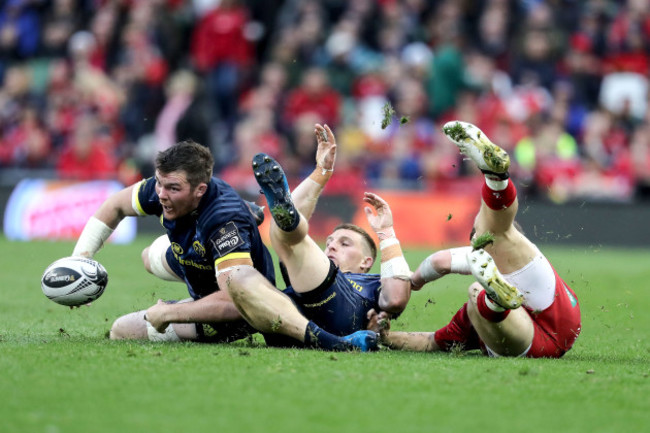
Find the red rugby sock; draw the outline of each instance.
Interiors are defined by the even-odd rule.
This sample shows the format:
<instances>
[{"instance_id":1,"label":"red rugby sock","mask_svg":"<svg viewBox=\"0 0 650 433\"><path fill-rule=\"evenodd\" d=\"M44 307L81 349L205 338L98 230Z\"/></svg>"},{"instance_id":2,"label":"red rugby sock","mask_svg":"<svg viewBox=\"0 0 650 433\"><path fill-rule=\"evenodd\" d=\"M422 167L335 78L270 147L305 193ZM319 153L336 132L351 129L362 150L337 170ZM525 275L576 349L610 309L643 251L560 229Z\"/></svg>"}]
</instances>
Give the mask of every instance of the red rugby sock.
<instances>
[{"instance_id":1,"label":"red rugby sock","mask_svg":"<svg viewBox=\"0 0 650 433\"><path fill-rule=\"evenodd\" d=\"M511 180L509 181L505 189L500 191L493 190L486 184L483 185L482 192L482 199L488 207L494 210L500 210L508 208L515 201L517 194L516 188Z\"/></svg>"},{"instance_id":2,"label":"red rugby sock","mask_svg":"<svg viewBox=\"0 0 650 433\"><path fill-rule=\"evenodd\" d=\"M477 304L478 310L482 317L491 322L497 323L503 321L507 317L511 310L507 309L503 311L499 312L492 310L487 304L486 297L486 293L484 289L477 295Z\"/></svg>"}]
</instances>

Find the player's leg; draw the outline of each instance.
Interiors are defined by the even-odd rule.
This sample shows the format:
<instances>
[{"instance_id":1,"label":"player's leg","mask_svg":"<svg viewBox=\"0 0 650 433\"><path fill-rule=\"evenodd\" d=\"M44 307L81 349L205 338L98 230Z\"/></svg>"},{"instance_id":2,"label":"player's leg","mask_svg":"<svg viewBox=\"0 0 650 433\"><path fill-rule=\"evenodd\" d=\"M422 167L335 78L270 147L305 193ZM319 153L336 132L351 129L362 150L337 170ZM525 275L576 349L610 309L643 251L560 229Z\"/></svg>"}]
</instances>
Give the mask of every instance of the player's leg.
<instances>
[{"instance_id":1,"label":"player's leg","mask_svg":"<svg viewBox=\"0 0 650 433\"><path fill-rule=\"evenodd\" d=\"M313 289L326 279L330 268L330 261L319 246L308 234L308 222L298 211L294 205L285 175L280 165L272 158L266 154L260 153L255 156L252 163L254 174L266 197L273 220L270 227L270 236L273 248L280 260L286 268L293 288L296 292L305 292Z\"/></svg>"},{"instance_id":2,"label":"player's leg","mask_svg":"<svg viewBox=\"0 0 650 433\"><path fill-rule=\"evenodd\" d=\"M221 287L226 287L233 301L247 322L256 329L264 333L279 333L295 339L303 343L306 347L319 348L327 350L350 350L357 348L363 351L374 350L377 346L377 334L371 331L360 331L345 337L338 337L323 330L300 313L289 297L274 287L251 266L234 266L219 273L217 279Z\"/></svg>"},{"instance_id":3,"label":"player's leg","mask_svg":"<svg viewBox=\"0 0 650 433\"><path fill-rule=\"evenodd\" d=\"M167 234L159 237L149 246L144 249L141 255L145 269L150 273L166 281L170 281L183 282L183 279L176 273L168 262L168 260L171 256L170 252L171 245Z\"/></svg>"},{"instance_id":4,"label":"player's leg","mask_svg":"<svg viewBox=\"0 0 650 433\"><path fill-rule=\"evenodd\" d=\"M505 355L520 355L530 347L534 333L534 328L528 313L520 307L524 299L518 288L509 283L500 272L510 273L521 269L531 262L538 253L537 248L513 225L518 207L516 188L509 178L508 170L510 162L509 157L505 151L493 143L475 125L457 121L447 123L443 129L444 133L456 144L460 151L471 159L485 175L485 183L482 189L482 203L474 225L476 238L488 232L494 236L493 242L468 254L468 264L478 283L469 287L468 315L475 329L488 348L496 354Z\"/></svg>"},{"instance_id":5,"label":"player's leg","mask_svg":"<svg viewBox=\"0 0 650 433\"><path fill-rule=\"evenodd\" d=\"M183 341L196 341L199 336L195 323L177 323L169 325L164 333L159 333L144 319L146 310L142 310L124 315L115 320L110 330L110 339L115 340L122 340L126 339L139 340L162 341L174 342ZM179 302L192 302L191 298Z\"/></svg>"},{"instance_id":6,"label":"player's leg","mask_svg":"<svg viewBox=\"0 0 650 433\"><path fill-rule=\"evenodd\" d=\"M500 309L503 311L496 311L489 306L485 291L478 282L469 286L469 301L467 305L467 314L476 332L491 354L503 356L519 356L525 354L530 347L533 340L535 330L531 317L525 309L521 307L513 309Z\"/></svg>"},{"instance_id":7,"label":"player's leg","mask_svg":"<svg viewBox=\"0 0 650 433\"><path fill-rule=\"evenodd\" d=\"M514 184L510 181L508 172L510 161L508 154L498 146L491 142L483 132L472 124L457 121L447 122L443 128L444 132L451 141L455 143L461 152L470 158L485 175L485 183L481 191L482 199L480 209L475 221L476 237L489 232L494 236L494 242L485 248L493 258L501 272L508 273L520 269L532 260L538 250L513 224L518 208L517 192Z\"/></svg>"}]
</instances>

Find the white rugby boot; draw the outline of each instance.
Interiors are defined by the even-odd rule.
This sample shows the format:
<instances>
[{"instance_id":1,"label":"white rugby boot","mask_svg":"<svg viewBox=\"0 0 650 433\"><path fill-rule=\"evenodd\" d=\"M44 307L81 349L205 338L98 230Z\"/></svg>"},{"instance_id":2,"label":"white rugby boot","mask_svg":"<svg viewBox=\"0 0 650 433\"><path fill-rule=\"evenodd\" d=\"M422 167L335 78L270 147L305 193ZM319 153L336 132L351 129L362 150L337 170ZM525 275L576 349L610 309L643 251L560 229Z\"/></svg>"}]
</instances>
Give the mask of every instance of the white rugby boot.
<instances>
[{"instance_id":1,"label":"white rugby boot","mask_svg":"<svg viewBox=\"0 0 650 433\"><path fill-rule=\"evenodd\" d=\"M462 154L467 156L476 163L479 169L486 175L493 176L497 179L507 179L509 176L508 171L510 164L510 158L506 151L493 143L490 140L479 128L472 124L459 121L449 121L443 127L443 132L452 142L456 144Z\"/></svg>"},{"instance_id":2,"label":"white rugby boot","mask_svg":"<svg viewBox=\"0 0 650 433\"><path fill-rule=\"evenodd\" d=\"M485 290L488 297L497 304L506 309L517 309L523 302L523 296L518 289L507 282L497 268L492 257L484 249L476 249L467 254L467 260L472 274Z\"/></svg>"}]
</instances>

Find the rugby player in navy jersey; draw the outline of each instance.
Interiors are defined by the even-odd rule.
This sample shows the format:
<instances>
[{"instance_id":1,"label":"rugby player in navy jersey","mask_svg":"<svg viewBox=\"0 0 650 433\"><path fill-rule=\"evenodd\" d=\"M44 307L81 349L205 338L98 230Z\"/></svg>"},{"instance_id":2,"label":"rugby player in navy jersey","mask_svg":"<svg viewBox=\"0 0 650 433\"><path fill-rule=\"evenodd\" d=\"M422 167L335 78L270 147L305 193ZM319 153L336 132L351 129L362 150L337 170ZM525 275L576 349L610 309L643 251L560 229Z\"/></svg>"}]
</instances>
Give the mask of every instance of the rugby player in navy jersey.
<instances>
[{"instance_id":1,"label":"rugby player in navy jersey","mask_svg":"<svg viewBox=\"0 0 650 433\"><path fill-rule=\"evenodd\" d=\"M363 201L374 208L366 207L365 211L370 225L380 239L381 259L381 274L368 274L376 259L377 249L371 236L361 228L352 224L340 224L327 239L324 252L308 234L308 221L313 213L320 194L333 173L337 147L334 135L328 126L315 125L315 132L318 144L315 170L290 193L282 167L272 158L262 153L255 156L252 163L254 174L265 195L273 221L270 228L270 236L273 248L286 269L291 286L285 290L303 314L328 332L341 336L366 328L368 311L372 309L393 314L401 314L410 297L410 272L393 229L392 213L387 203L377 195L366 192Z\"/></svg>"},{"instance_id":2,"label":"rugby player in navy jersey","mask_svg":"<svg viewBox=\"0 0 650 433\"><path fill-rule=\"evenodd\" d=\"M287 297L275 288L275 276L271 256L261 240L256 221L247 205L227 183L212 176L214 160L207 148L190 140L181 142L158 154L155 163L155 177L147 179L126 188L108 198L87 223L73 251L73 255L91 257L99 250L120 221L127 216L153 215L160 218L161 225L167 230L167 240L161 237L142 253L148 271L163 279L184 281L191 297L184 302L168 303L160 301L148 310L135 312L119 318L113 324L110 334L112 339L148 339L156 341L172 341L191 340L215 342L227 342L245 337L257 331L277 332L296 339L307 346L330 350L373 349L376 345L376 334L371 331L363 331L345 338L329 334L302 316ZM237 301L241 299L246 294L244 316ZM248 319L249 310L253 310L254 320Z\"/></svg>"}]
</instances>

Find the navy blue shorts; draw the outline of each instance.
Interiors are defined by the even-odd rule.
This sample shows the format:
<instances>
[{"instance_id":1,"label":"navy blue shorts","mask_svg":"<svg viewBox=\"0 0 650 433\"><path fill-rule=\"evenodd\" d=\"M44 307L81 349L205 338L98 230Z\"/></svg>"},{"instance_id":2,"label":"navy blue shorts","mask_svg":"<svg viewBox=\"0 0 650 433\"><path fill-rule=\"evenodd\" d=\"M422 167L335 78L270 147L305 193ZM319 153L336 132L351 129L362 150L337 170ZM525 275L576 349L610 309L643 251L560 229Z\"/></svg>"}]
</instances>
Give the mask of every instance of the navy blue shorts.
<instances>
[{"instance_id":1,"label":"navy blue shorts","mask_svg":"<svg viewBox=\"0 0 650 433\"><path fill-rule=\"evenodd\" d=\"M366 329L368 323L367 312L373 308L377 308L376 301L363 296L353 286L349 280L330 260L330 270L327 277L320 286L313 290L303 293L297 293L291 287L283 290L294 302L302 314L323 329L335 335L341 336L348 335L357 331Z\"/></svg>"}]
</instances>

